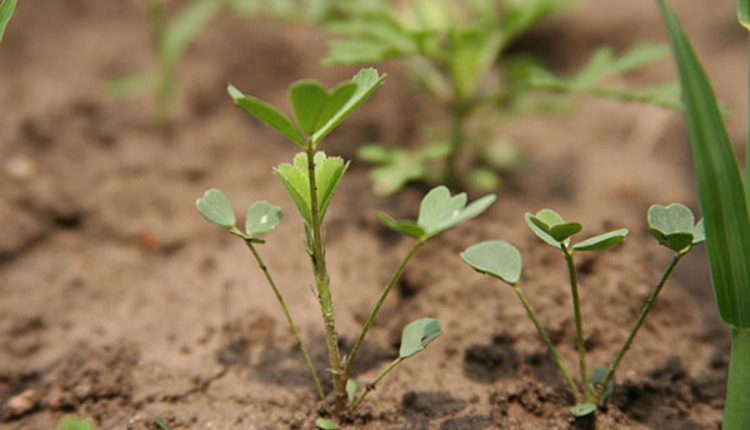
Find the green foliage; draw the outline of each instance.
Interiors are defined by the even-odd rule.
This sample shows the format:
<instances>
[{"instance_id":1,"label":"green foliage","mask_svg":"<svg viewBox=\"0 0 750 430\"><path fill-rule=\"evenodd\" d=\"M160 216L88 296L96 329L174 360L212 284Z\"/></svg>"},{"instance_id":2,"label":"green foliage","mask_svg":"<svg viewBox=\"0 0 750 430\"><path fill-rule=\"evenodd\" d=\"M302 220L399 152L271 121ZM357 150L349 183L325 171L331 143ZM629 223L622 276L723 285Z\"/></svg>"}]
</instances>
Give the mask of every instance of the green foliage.
<instances>
[{"instance_id":1,"label":"green foliage","mask_svg":"<svg viewBox=\"0 0 750 430\"><path fill-rule=\"evenodd\" d=\"M720 314L724 322L732 327L732 343L723 426L724 430L750 429L750 309L750 222L748 204L750 197L750 183L747 179L750 171L750 137L746 142L745 179L744 183L737 158L710 82L687 36L674 13L664 0L657 0L663 13L680 77L695 174L700 205L705 222L705 237L714 289ZM750 30L750 1L739 0L737 8L738 20L743 27ZM688 220L682 220L676 228L687 230Z\"/></svg>"},{"instance_id":2,"label":"green foliage","mask_svg":"<svg viewBox=\"0 0 750 430\"><path fill-rule=\"evenodd\" d=\"M339 426L335 423L329 420L321 418L317 418L319 419L316 419L315 423L318 429L323 430L335 430L339 429Z\"/></svg>"},{"instance_id":3,"label":"green foliage","mask_svg":"<svg viewBox=\"0 0 750 430\"><path fill-rule=\"evenodd\" d=\"M556 76L527 54L507 52L515 41L548 17L571 4L573 0L418 0L400 3L384 0L347 2L338 6L339 18L327 21L326 27L338 36L331 41L325 64L369 64L395 59L404 63L416 84L443 109L447 126L440 135L428 137L424 146L412 149L391 148L375 143L360 149L360 158L374 165L372 173L376 192L389 195L412 181L468 185L482 190L493 189L502 183L499 171L518 167L518 157L508 160L488 157L492 152L487 130L496 130L498 125L539 109L542 104L530 102L531 96L540 92L579 93L630 101L646 102L671 107L679 107L673 85L633 90L610 88L604 82L607 78L635 70L662 58L667 51L661 47L638 45L617 57L610 48L602 48L596 51L578 73L566 78Z\"/></svg>"},{"instance_id":4,"label":"green foliage","mask_svg":"<svg viewBox=\"0 0 750 430\"><path fill-rule=\"evenodd\" d=\"M424 241L475 217L485 211L496 199L496 195L487 195L472 203L467 206L467 197L464 192L452 197L448 188L444 186L439 186L432 189L422 200L417 221L407 220L396 221L383 212L378 214L380 221L388 228L418 239Z\"/></svg>"},{"instance_id":5,"label":"green foliage","mask_svg":"<svg viewBox=\"0 0 750 430\"><path fill-rule=\"evenodd\" d=\"M440 324L437 320L430 318L423 318L410 323L403 329L400 349L399 350L399 358L404 359L408 358L422 351L433 341L442 334L442 330Z\"/></svg>"},{"instance_id":6,"label":"green foliage","mask_svg":"<svg viewBox=\"0 0 750 430\"><path fill-rule=\"evenodd\" d=\"M61 420L59 427L59 430L95 430L96 428L94 424L91 420L87 419L81 419L70 417L66 417Z\"/></svg>"},{"instance_id":7,"label":"green foliage","mask_svg":"<svg viewBox=\"0 0 750 430\"><path fill-rule=\"evenodd\" d=\"M314 81L300 81L290 86L289 95L295 122L277 108L256 98L243 94L231 85L228 90L235 103L257 119L272 127L304 149L289 163L284 163L275 168L275 173L289 194L303 220L307 248L315 281L315 291L322 313L330 362L333 391L331 396L326 396L304 343L281 294L255 245L265 242L258 237L270 232L282 219L281 209L263 201L254 203L247 212L244 234L235 227L236 220L228 199L219 190L209 190L196 203L198 210L208 221L230 229L231 233L244 239L277 298L296 338L321 400L332 399L330 413L335 418L346 408L355 409L380 380L404 360L422 351L441 334L440 324L430 317L411 322L404 330L399 356L387 367L357 396L358 384L350 375L355 358L380 308L416 250L429 239L442 232L479 215L494 201L495 195L487 196L469 205L465 193L452 197L446 187L438 187L429 192L422 201L418 221L394 221L382 213L378 216L389 226L417 239L392 276L363 326L359 336L347 357L343 360L340 350L326 258L322 226L328 207L348 165L341 157L329 157L316 146L378 88L385 78L373 69L364 69L348 81L342 82L330 92ZM334 422L322 418L315 421L318 427L325 430L338 428Z\"/></svg>"},{"instance_id":8,"label":"green foliage","mask_svg":"<svg viewBox=\"0 0 750 430\"><path fill-rule=\"evenodd\" d=\"M312 206L310 192L310 181L308 173L308 159L306 153L298 153L291 164L284 163L276 168L275 172L294 202L307 225L312 225ZM327 157L324 152L316 152L314 159L318 207L318 212L323 220L333 194L341 179L348 165L341 157Z\"/></svg>"},{"instance_id":9,"label":"green foliage","mask_svg":"<svg viewBox=\"0 0 750 430\"><path fill-rule=\"evenodd\" d=\"M575 405L569 410L575 417L581 417L594 413L612 393L615 372L638 332L658 295L680 259L692 249L693 245L703 241L700 222L696 227L692 212L683 205L674 204L667 207L655 205L649 210L648 219L651 230L661 245L671 245L670 239L676 234L687 234L690 241L684 246L670 246L675 252L673 259L656 285L652 294L630 333L609 367L599 366L588 376L582 319L580 308L577 274L574 259L574 251L601 251L622 242L628 233L628 229L618 229L586 239L571 246L571 237L583 230L579 223L566 222L558 213L550 209L544 209L534 214L526 213L525 218L530 229L543 241L561 251L566 261L571 288L577 340L581 380L580 386L574 381L551 340L537 318L519 285L522 272L522 258L520 253L512 244L498 240L486 241L471 246L460 254L463 261L478 272L492 276L512 286L557 364L575 399Z\"/></svg>"},{"instance_id":10,"label":"green foliage","mask_svg":"<svg viewBox=\"0 0 750 430\"><path fill-rule=\"evenodd\" d=\"M318 83L306 81L295 83L290 87L289 96L294 112L297 126L279 110L271 105L251 96L247 96L233 86L228 86L228 92L237 105L261 121L275 129L304 149L310 143L313 148L345 119L379 87L385 79L385 75L381 75L374 69L361 69L350 81L344 82L329 93Z\"/></svg>"},{"instance_id":11,"label":"green foliage","mask_svg":"<svg viewBox=\"0 0 750 430\"><path fill-rule=\"evenodd\" d=\"M1 43L7 26L15 10L18 0L0 0L0 41Z\"/></svg>"},{"instance_id":12,"label":"green foliage","mask_svg":"<svg viewBox=\"0 0 750 430\"><path fill-rule=\"evenodd\" d=\"M162 430L171 430L171 429L160 417L156 416L155 415L154 420L155 424L159 426Z\"/></svg>"},{"instance_id":13,"label":"green foliage","mask_svg":"<svg viewBox=\"0 0 750 430\"><path fill-rule=\"evenodd\" d=\"M461 258L470 266L481 273L488 274L502 281L511 285L515 285L519 282L522 270L522 260L520 252L512 245L505 241L488 241L477 244L471 246L461 253Z\"/></svg>"}]
</instances>

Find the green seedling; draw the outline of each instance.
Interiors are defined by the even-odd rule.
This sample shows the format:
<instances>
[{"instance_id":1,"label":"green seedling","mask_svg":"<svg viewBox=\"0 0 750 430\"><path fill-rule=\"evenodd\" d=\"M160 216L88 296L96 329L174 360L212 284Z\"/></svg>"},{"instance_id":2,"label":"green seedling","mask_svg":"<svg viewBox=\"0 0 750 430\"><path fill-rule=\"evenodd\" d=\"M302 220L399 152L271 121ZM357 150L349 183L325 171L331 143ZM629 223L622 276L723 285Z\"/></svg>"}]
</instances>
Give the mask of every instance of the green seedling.
<instances>
[{"instance_id":1,"label":"green seedling","mask_svg":"<svg viewBox=\"0 0 750 430\"><path fill-rule=\"evenodd\" d=\"M15 10L18 0L2 0L0 3L0 41L1 43L7 26Z\"/></svg>"},{"instance_id":2,"label":"green seedling","mask_svg":"<svg viewBox=\"0 0 750 430\"><path fill-rule=\"evenodd\" d=\"M195 0L184 6L172 20L168 20L163 0L145 0L149 21L152 28L156 66L154 70L129 74L110 82L109 87L110 92L116 95L128 95L147 90L154 95L156 105L155 118L161 125L171 123L175 98L177 93L177 67L187 49L209 22L226 6L231 4L233 0Z\"/></svg>"},{"instance_id":3,"label":"green seedling","mask_svg":"<svg viewBox=\"0 0 750 430\"><path fill-rule=\"evenodd\" d=\"M518 166L523 160L517 146L507 139L498 139L496 131L502 125L523 115L547 109L556 99L552 93L577 93L676 107L676 84L636 90L614 89L604 85L606 79L635 70L663 57L668 51L665 47L642 45L635 46L617 57L608 46L597 50L579 72L567 77L559 77L546 69L528 53L508 53L513 44L546 18L568 6L573 0L418 0L397 5L385 0L365 2L358 1L343 3L338 7L342 19L329 21L326 27L340 36L331 42L325 64L369 64L395 59L402 61L416 83L443 111L445 128L426 135L427 144L416 149L370 144L361 148L358 157L374 165L372 172L376 191L382 194L394 193L412 180L453 185L468 185L480 189L496 189L501 183L500 171ZM535 96L541 92L548 94L541 101Z\"/></svg>"},{"instance_id":4,"label":"green seedling","mask_svg":"<svg viewBox=\"0 0 750 430\"><path fill-rule=\"evenodd\" d=\"M295 156L292 162L279 165L275 171L301 216L315 283L314 293L320 305L326 336L333 390L329 397L325 392L299 332L269 269L259 253L258 245L265 243L263 237L274 229L283 218L280 208L263 201L253 203L247 213L244 231L236 226L237 221L228 198L217 189L208 190L197 202L197 208L206 220L226 228L246 243L278 300L299 346L320 399L330 402L330 413L336 419L343 410L357 408L368 394L397 365L421 351L441 334L440 322L431 318L418 319L404 328L398 357L377 376L374 381L360 389L351 374L352 366L369 330L386 298L417 249L436 235L481 214L496 198L492 194L467 205L466 194L451 195L447 188L442 186L432 189L421 202L418 219L397 221L382 213L378 215L385 226L416 240L385 286L380 297L366 320L352 349L345 357L340 350L323 237L323 221L334 193L348 166L342 158L329 156L316 149L326 136L330 133L380 86L385 77L373 69L363 69L352 78L329 91L316 82L302 81L294 84L288 89L294 121L272 105L248 95L231 86L227 89L235 103L256 118L276 130L303 150ZM318 420L319 428L332 428L327 420Z\"/></svg>"},{"instance_id":5,"label":"green seedling","mask_svg":"<svg viewBox=\"0 0 750 430\"><path fill-rule=\"evenodd\" d=\"M671 262L656 285L642 312L609 367L599 366L590 375L587 366L583 320L580 308L579 286L574 259L575 252L604 250L622 242L628 234L628 229L619 229L572 243L572 237L582 231L580 223L567 222L555 211L548 209L541 210L535 214L526 213L526 221L530 229L544 242L560 250L566 261L572 298L581 381L580 386L574 380L542 325L537 318L519 285L522 271L522 260L520 252L512 245L503 241L487 241L469 247L461 255L462 259L475 270L492 276L512 286L541 337L558 366L575 399L575 405L569 410L577 417L586 416L596 411L605 401L612 390L616 371L657 298L677 264L695 245L706 241L702 222L695 223L691 210L681 204L673 204L668 206L654 205L648 211L649 230L659 243L675 253Z\"/></svg>"},{"instance_id":6,"label":"green seedling","mask_svg":"<svg viewBox=\"0 0 750 430\"><path fill-rule=\"evenodd\" d=\"M680 77L694 168L700 205L705 221L706 241L713 285L719 311L722 319L732 330L732 339L723 426L724 430L750 429L750 263L750 222L748 204L750 197L750 135L746 141L745 180L743 184L739 163L709 80L687 36L669 5L663 0L657 0L663 13ZM750 31L750 0L739 0L737 12L740 24Z\"/></svg>"}]
</instances>

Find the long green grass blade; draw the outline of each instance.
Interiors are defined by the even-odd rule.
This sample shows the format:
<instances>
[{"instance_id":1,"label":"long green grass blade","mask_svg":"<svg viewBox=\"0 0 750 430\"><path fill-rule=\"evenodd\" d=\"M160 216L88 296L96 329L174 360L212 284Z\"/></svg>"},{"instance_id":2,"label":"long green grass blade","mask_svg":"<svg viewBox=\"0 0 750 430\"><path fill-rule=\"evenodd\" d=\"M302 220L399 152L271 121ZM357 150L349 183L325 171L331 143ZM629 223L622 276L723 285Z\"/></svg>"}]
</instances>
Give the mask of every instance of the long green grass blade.
<instances>
[{"instance_id":1,"label":"long green grass blade","mask_svg":"<svg viewBox=\"0 0 750 430\"><path fill-rule=\"evenodd\" d=\"M688 127L700 202L705 222L708 252L716 297L722 320L737 329L750 329L750 226L745 195L739 165L720 112L716 98L706 75L685 33L676 17L664 0L657 0L663 12L671 40L682 85L686 119Z\"/></svg>"},{"instance_id":2,"label":"long green grass blade","mask_svg":"<svg viewBox=\"0 0 750 430\"><path fill-rule=\"evenodd\" d=\"M17 4L17 0L0 0L0 42L2 42L3 36L8 23L12 16Z\"/></svg>"}]
</instances>

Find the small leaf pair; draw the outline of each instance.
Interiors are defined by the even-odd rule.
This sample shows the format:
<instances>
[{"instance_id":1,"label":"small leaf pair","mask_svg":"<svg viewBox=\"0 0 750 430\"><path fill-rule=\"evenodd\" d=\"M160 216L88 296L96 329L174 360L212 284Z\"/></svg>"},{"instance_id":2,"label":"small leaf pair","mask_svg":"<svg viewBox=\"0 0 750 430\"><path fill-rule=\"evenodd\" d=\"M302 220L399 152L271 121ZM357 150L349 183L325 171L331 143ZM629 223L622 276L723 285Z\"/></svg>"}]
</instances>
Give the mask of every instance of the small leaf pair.
<instances>
[{"instance_id":1,"label":"small leaf pair","mask_svg":"<svg viewBox=\"0 0 750 430\"><path fill-rule=\"evenodd\" d=\"M308 226L312 226L312 210L309 175L308 170L308 157L306 153L298 153L294 158L292 164L285 163L280 165L275 169L275 173L282 183L291 197ZM323 219L334 192L348 166L341 157L327 157L324 152L317 152L314 157L315 177L319 218Z\"/></svg>"},{"instance_id":2,"label":"small leaf pair","mask_svg":"<svg viewBox=\"0 0 750 430\"><path fill-rule=\"evenodd\" d=\"M467 206L467 197L464 192L451 197L448 188L444 186L438 186L430 191L422 200L417 221L409 220L401 220L397 221L382 212L378 214L379 219L386 227L423 241L435 236L440 233L456 226L477 216L486 210L495 200L496 196L492 194L483 197Z\"/></svg>"},{"instance_id":3,"label":"small leaf pair","mask_svg":"<svg viewBox=\"0 0 750 430\"><path fill-rule=\"evenodd\" d=\"M232 229L232 233L257 243L264 242L259 237L273 230L281 222L282 214L280 207L272 205L265 201L259 201L252 204L247 212L244 233L236 228L236 217L229 200L219 189L211 189L206 191L203 197L196 200L196 206L201 215L209 222Z\"/></svg>"},{"instance_id":4,"label":"small leaf pair","mask_svg":"<svg viewBox=\"0 0 750 430\"><path fill-rule=\"evenodd\" d=\"M658 240L660 244L676 252L680 252L690 246L705 242L705 232L702 218L696 225L694 216L691 210L682 204L675 203L665 207L657 204L651 206L648 212L649 232Z\"/></svg>"},{"instance_id":5,"label":"small leaf pair","mask_svg":"<svg viewBox=\"0 0 750 430\"><path fill-rule=\"evenodd\" d=\"M346 118L378 88L385 78L385 75L379 75L375 69L363 69L350 80L340 84L330 92L325 90L319 83L312 81L300 81L290 87L289 96L296 122L296 126L289 117L270 104L257 98L246 95L232 85L228 86L228 92L236 104L261 121L275 129L303 148L307 148L308 142L313 148Z\"/></svg>"},{"instance_id":6,"label":"small leaf pair","mask_svg":"<svg viewBox=\"0 0 750 430\"><path fill-rule=\"evenodd\" d=\"M579 223L567 222L556 212L550 209L544 209L539 211L536 215L529 213L525 215L526 222L533 232L541 239L547 243L557 248L570 248L570 238L581 231L582 227ZM623 241L629 232L628 229L623 228L592 237L582 241L572 246L572 249L576 251L594 251L606 249Z\"/></svg>"}]
</instances>

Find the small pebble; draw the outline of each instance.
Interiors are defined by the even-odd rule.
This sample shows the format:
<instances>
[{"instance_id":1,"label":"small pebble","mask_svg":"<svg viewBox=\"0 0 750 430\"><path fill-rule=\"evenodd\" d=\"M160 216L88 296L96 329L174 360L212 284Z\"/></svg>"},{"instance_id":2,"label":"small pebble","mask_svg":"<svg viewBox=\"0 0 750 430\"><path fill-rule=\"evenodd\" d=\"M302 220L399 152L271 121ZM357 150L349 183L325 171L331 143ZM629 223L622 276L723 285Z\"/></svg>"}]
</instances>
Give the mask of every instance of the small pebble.
<instances>
[{"instance_id":1,"label":"small pebble","mask_svg":"<svg viewBox=\"0 0 750 430\"><path fill-rule=\"evenodd\" d=\"M36 399L37 395L35 391L31 389L27 389L21 393L10 398L6 404L6 412L9 416L14 417L20 416L29 412L35 409L37 405L37 401Z\"/></svg>"}]
</instances>

